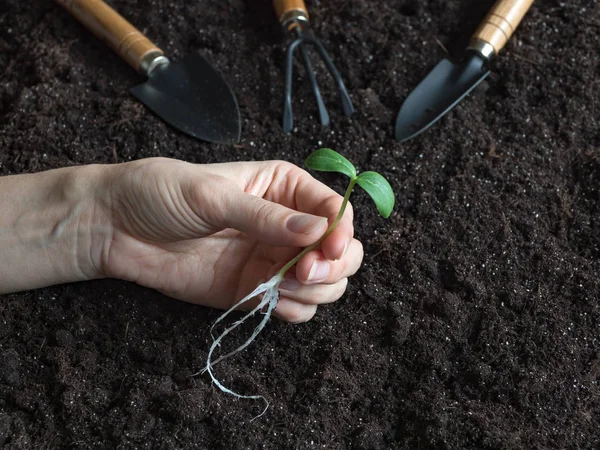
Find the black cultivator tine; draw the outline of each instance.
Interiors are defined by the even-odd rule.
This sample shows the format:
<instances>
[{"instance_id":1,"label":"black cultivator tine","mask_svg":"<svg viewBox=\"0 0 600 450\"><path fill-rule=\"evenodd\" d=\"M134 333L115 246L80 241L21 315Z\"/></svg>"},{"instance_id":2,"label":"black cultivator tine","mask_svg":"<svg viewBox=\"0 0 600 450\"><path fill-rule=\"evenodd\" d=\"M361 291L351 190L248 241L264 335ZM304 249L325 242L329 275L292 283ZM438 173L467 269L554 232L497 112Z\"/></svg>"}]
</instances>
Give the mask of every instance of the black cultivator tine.
<instances>
[{"instance_id":1,"label":"black cultivator tine","mask_svg":"<svg viewBox=\"0 0 600 450\"><path fill-rule=\"evenodd\" d=\"M307 51L302 42L299 47L301 53L302 61L312 89L317 105L321 124L325 126L329 125L330 121L329 115L326 108L320 92L315 73ZM299 38L302 37L299 29L298 32Z\"/></svg>"},{"instance_id":2,"label":"black cultivator tine","mask_svg":"<svg viewBox=\"0 0 600 450\"><path fill-rule=\"evenodd\" d=\"M285 70L285 93L283 119L283 128L285 133L289 133L293 128L292 93L293 59L295 49L300 46L301 59L310 83L317 105L320 120L322 125L329 125L330 118L322 97L312 63L305 45L309 44L315 46L317 51L335 82L340 94L343 112L347 116L354 114L354 107L341 76L321 42L315 38L304 34L305 27L308 27L308 13L304 4L303 0L273 0L277 16L284 29L295 33L297 37L289 46L286 53Z\"/></svg>"},{"instance_id":3,"label":"black cultivator tine","mask_svg":"<svg viewBox=\"0 0 600 450\"><path fill-rule=\"evenodd\" d=\"M293 116L291 94L292 96L292 85L293 63L293 54L296 48L301 42L300 40L296 40L289 45L286 53L285 74L285 96L284 101L283 124L283 129L285 133L289 133L293 128Z\"/></svg>"},{"instance_id":4,"label":"black cultivator tine","mask_svg":"<svg viewBox=\"0 0 600 450\"><path fill-rule=\"evenodd\" d=\"M314 43L326 66L337 84L341 99L343 111L346 116L351 116L355 110L349 95L340 74L336 68L324 47L320 41L314 38Z\"/></svg>"}]
</instances>

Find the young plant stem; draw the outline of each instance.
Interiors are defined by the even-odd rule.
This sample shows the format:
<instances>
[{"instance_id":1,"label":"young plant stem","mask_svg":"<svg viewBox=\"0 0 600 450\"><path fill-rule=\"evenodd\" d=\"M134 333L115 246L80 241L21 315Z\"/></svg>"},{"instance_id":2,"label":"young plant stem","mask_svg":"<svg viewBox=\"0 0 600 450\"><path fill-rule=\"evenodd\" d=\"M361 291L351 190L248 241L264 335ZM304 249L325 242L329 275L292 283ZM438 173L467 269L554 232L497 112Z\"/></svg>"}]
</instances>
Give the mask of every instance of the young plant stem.
<instances>
[{"instance_id":1,"label":"young plant stem","mask_svg":"<svg viewBox=\"0 0 600 450\"><path fill-rule=\"evenodd\" d=\"M330 233L336 228L344 214L346 208L352 191L357 181L357 177L351 178L351 180L346 192L340 209L335 219L320 239L311 245L305 248L294 258L284 265L277 275L283 278L287 271L288 271L309 252L317 248Z\"/></svg>"}]
</instances>

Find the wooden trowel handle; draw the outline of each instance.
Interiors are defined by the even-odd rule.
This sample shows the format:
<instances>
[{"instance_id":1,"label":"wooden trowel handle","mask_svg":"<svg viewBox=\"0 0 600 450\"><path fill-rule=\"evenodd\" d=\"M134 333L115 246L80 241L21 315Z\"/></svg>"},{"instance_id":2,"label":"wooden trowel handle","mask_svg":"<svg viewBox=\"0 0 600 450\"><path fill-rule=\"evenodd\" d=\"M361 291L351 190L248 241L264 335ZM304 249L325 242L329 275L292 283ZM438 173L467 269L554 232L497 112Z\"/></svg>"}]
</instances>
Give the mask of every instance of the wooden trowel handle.
<instances>
[{"instance_id":1,"label":"wooden trowel handle","mask_svg":"<svg viewBox=\"0 0 600 450\"><path fill-rule=\"evenodd\" d=\"M491 45L497 55L507 42L535 0L498 0L494 5L471 39L474 41L483 41Z\"/></svg>"},{"instance_id":2,"label":"wooden trowel handle","mask_svg":"<svg viewBox=\"0 0 600 450\"><path fill-rule=\"evenodd\" d=\"M80 22L97 37L102 40L119 55L131 66L139 72L144 74L148 73L148 65L158 57L163 55L163 51L155 45L138 30L102 0L55 0L66 9Z\"/></svg>"},{"instance_id":3,"label":"wooden trowel handle","mask_svg":"<svg viewBox=\"0 0 600 450\"><path fill-rule=\"evenodd\" d=\"M283 26L289 29L293 29L293 22L296 20L302 20L307 21L309 16L306 6L303 0L274 0L274 7L278 19Z\"/></svg>"}]
</instances>

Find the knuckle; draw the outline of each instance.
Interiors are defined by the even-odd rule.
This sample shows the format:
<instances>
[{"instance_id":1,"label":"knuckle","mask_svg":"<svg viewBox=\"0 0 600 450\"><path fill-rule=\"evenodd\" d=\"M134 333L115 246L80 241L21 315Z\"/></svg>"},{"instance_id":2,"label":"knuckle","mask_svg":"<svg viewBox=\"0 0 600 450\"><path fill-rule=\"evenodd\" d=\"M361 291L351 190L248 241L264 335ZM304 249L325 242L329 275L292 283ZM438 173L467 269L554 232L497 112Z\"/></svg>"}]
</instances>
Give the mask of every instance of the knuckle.
<instances>
[{"instance_id":1,"label":"knuckle","mask_svg":"<svg viewBox=\"0 0 600 450\"><path fill-rule=\"evenodd\" d=\"M145 161L149 164L158 164L173 163L175 162L178 163L183 161L174 160L169 158L158 156L159 157L155 157L147 158Z\"/></svg>"},{"instance_id":2,"label":"knuckle","mask_svg":"<svg viewBox=\"0 0 600 450\"><path fill-rule=\"evenodd\" d=\"M325 201L327 202L329 209L335 210L339 210L343 202L343 197L340 195L336 193L328 197Z\"/></svg>"},{"instance_id":3,"label":"knuckle","mask_svg":"<svg viewBox=\"0 0 600 450\"><path fill-rule=\"evenodd\" d=\"M237 205L231 205L231 198L226 193L231 192L236 188L226 179L217 175L208 175L199 182L191 182L189 188L189 203L194 211L201 211L203 216L211 225L218 226L226 226L226 218L229 211Z\"/></svg>"},{"instance_id":4,"label":"knuckle","mask_svg":"<svg viewBox=\"0 0 600 450\"><path fill-rule=\"evenodd\" d=\"M305 179L308 173L301 168L290 162L281 160L276 160L272 162L271 168L273 180L278 180L282 181L286 183L295 183L299 180Z\"/></svg>"},{"instance_id":5,"label":"knuckle","mask_svg":"<svg viewBox=\"0 0 600 450\"><path fill-rule=\"evenodd\" d=\"M273 161L274 165L274 169L278 171L280 170L284 172L290 173L297 172L297 173L304 172L303 169L302 169L294 164L287 161L281 160L277 160Z\"/></svg>"},{"instance_id":6,"label":"knuckle","mask_svg":"<svg viewBox=\"0 0 600 450\"><path fill-rule=\"evenodd\" d=\"M262 225L268 222L269 219L272 215L273 211L272 205L266 202L262 202L256 209L254 213L254 217L258 224Z\"/></svg>"}]
</instances>

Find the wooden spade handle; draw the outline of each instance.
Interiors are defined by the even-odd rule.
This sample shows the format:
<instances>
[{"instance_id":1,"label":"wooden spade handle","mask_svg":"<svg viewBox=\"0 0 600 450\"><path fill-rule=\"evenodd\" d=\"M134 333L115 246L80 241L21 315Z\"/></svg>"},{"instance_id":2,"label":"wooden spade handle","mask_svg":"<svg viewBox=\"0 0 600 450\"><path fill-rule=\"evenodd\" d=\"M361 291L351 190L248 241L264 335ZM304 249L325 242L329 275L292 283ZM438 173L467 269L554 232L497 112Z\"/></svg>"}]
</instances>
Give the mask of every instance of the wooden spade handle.
<instances>
[{"instance_id":1,"label":"wooden spade handle","mask_svg":"<svg viewBox=\"0 0 600 450\"><path fill-rule=\"evenodd\" d=\"M149 40L138 30L102 0L55 0L62 6L98 38L102 40L136 70L141 73L146 74L148 65L157 57L163 55L163 51Z\"/></svg>"},{"instance_id":2,"label":"wooden spade handle","mask_svg":"<svg viewBox=\"0 0 600 450\"><path fill-rule=\"evenodd\" d=\"M277 17L281 24L286 27L295 19L308 20L308 12L305 4L303 0L274 0L274 6Z\"/></svg>"},{"instance_id":3,"label":"wooden spade handle","mask_svg":"<svg viewBox=\"0 0 600 450\"><path fill-rule=\"evenodd\" d=\"M484 41L491 45L494 49L496 55L500 52L514 32L517 27L535 0L498 0L494 5L471 39L474 41Z\"/></svg>"}]
</instances>

